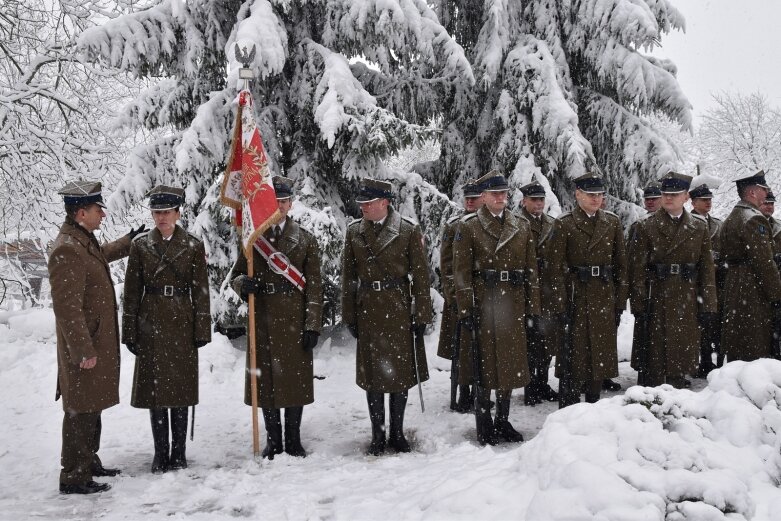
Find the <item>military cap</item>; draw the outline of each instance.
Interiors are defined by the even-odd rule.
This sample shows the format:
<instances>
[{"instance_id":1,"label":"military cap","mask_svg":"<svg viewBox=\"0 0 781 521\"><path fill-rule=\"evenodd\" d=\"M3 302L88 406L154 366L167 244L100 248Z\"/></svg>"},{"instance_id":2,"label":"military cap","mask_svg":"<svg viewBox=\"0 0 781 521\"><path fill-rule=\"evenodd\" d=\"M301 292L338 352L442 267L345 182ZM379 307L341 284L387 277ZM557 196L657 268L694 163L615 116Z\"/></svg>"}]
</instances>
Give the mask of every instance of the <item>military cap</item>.
<instances>
[{"instance_id":1,"label":"military cap","mask_svg":"<svg viewBox=\"0 0 781 521\"><path fill-rule=\"evenodd\" d=\"M545 198L545 189L539 182L535 180L528 184L521 187L520 189L524 196L524 197L535 198Z\"/></svg>"},{"instance_id":2,"label":"military cap","mask_svg":"<svg viewBox=\"0 0 781 521\"><path fill-rule=\"evenodd\" d=\"M368 178L363 178L360 182L360 188L356 201L360 203L370 202L380 198L389 199L393 199L394 195L392 191L393 185L389 182Z\"/></svg>"},{"instance_id":3,"label":"military cap","mask_svg":"<svg viewBox=\"0 0 781 521\"><path fill-rule=\"evenodd\" d=\"M661 178L661 192L664 194L676 194L688 191L693 177L670 171Z\"/></svg>"},{"instance_id":4,"label":"military cap","mask_svg":"<svg viewBox=\"0 0 781 521\"><path fill-rule=\"evenodd\" d=\"M741 189L746 187L755 185L767 189L769 189L765 179L765 174L764 170L761 170L756 173L746 177L738 179L735 181L737 188Z\"/></svg>"},{"instance_id":5,"label":"military cap","mask_svg":"<svg viewBox=\"0 0 781 521\"><path fill-rule=\"evenodd\" d=\"M482 191L494 191L498 192L503 191L508 191L509 187L506 178L497 170L492 170L476 181L480 186Z\"/></svg>"},{"instance_id":6,"label":"military cap","mask_svg":"<svg viewBox=\"0 0 781 521\"><path fill-rule=\"evenodd\" d=\"M605 188L602 177L593 172L589 172L574 179L575 186L582 191L588 193L605 193Z\"/></svg>"},{"instance_id":7,"label":"military cap","mask_svg":"<svg viewBox=\"0 0 781 521\"><path fill-rule=\"evenodd\" d=\"M287 199L291 198L294 194L293 182L291 179L281 176L275 176L272 180L273 185L276 195L276 199L280 200Z\"/></svg>"},{"instance_id":8,"label":"military cap","mask_svg":"<svg viewBox=\"0 0 781 521\"><path fill-rule=\"evenodd\" d=\"M768 193L765 199L765 203L775 203L776 201L776 199L772 191L768 191Z\"/></svg>"},{"instance_id":9,"label":"military cap","mask_svg":"<svg viewBox=\"0 0 781 521\"><path fill-rule=\"evenodd\" d=\"M710 199L713 197L713 193L709 189L708 185L704 183L692 189L689 192L690 197L693 199Z\"/></svg>"},{"instance_id":10,"label":"military cap","mask_svg":"<svg viewBox=\"0 0 781 521\"><path fill-rule=\"evenodd\" d=\"M645 187L643 191L643 199L649 199L660 198L662 195L661 188L661 184L657 182L652 182Z\"/></svg>"},{"instance_id":11,"label":"military cap","mask_svg":"<svg viewBox=\"0 0 781 521\"><path fill-rule=\"evenodd\" d=\"M159 210L159 211L179 208L184 202L184 198L185 194L183 189L164 185L158 185L151 189L146 195L150 200L149 205L151 210Z\"/></svg>"},{"instance_id":12,"label":"military cap","mask_svg":"<svg viewBox=\"0 0 781 521\"><path fill-rule=\"evenodd\" d=\"M476 180L468 180L463 186L463 194L465 198L469 198L478 197L481 195L482 191Z\"/></svg>"},{"instance_id":13,"label":"military cap","mask_svg":"<svg viewBox=\"0 0 781 521\"><path fill-rule=\"evenodd\" d=\"M63 196L64 204L70 206L87 206L91 204L96 204L105 209L102 197L102 186L100 182L81 180L77 180L68 183L58 191L59 195Z\"/></svg>"}]
</instances>

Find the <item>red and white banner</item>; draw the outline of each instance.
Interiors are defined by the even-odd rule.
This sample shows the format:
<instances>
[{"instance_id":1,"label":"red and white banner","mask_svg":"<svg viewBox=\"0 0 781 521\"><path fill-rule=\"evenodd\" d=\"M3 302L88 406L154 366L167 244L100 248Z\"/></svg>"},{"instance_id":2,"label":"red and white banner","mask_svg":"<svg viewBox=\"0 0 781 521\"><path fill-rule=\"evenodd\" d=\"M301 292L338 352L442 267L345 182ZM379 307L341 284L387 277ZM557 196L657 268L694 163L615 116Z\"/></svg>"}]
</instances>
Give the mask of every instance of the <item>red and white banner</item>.
<instances>
[{"instance_id":1,"label":"red and white banner","mask_svg":"<svg viewBox=\"0 0 781 521\"><path fill-rule=\"evenodd\" d=\"M241 228L242 246L247 257L251 255L253 245L261 234L278 218L278 207L276 197L267 163L267 158L254 114L254 105L251 93L247 90L242 90L238 97L238 108L229 159L223 181L221 192L222 203L236 210L236 224Z\"/></svg>"}]
</instances>

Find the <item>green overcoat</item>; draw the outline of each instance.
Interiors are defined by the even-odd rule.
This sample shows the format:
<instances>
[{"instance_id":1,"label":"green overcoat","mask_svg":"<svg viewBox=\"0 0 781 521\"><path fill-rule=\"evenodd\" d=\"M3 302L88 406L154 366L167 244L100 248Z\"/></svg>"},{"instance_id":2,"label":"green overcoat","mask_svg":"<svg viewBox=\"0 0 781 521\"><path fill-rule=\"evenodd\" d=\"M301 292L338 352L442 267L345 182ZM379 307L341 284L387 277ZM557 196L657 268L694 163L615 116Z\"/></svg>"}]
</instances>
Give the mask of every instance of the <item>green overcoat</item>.
<instances>
[{"instance_id":1,"label":"green overcoat","mask_svg":"<svg viewBox=\"0 0 781 521\"><path fill-rule=\"evenodd\" d=\"M685 211L676 223L664 209L640 221L634 230L629 249L629 263L631 275L630 300L632 313L646 313L649 303L647 299L650 290L652 313L648 327L650 333L644 369L651 385L664 383L665 378L680 378L696 371L699 359L700 342L699 313L717 311L715 272L709 232L705 219ZM640 371L640 346L633 346L632 367ZM679 274L666 273L678 270Z\"/></svg>"},{"instance_id":2,"label":"green overcoat","mask_svg":"<svg viewBox=\"0 0 781 521\"><path fill-rule=\"evenodd\" d=\"M481 384L484 388L506 390L525 387L530 381L527 353L526 324L528 316L541 316L535 242L528 221L505 210L503 223L494 217L487 208L483 207L475 213L464 217L460 224L459 235L454 247L454 278L459 316L464 317L475 314L477 318L477 337L481 361ZM468 384L472 366L469 350L462 349L461 365L469 368L460 375L460 385ZM486 281L486 270L495 270L496 274L506 271L508 280Z\"/></svg>"},{"instance_id":3,"label":"green overcoat","mask_svg":"<svg viewBox=\"0 0 781 521\"><path fill-rule=\"evenodd\" d=\"M356 384L364 390L386 393L402 392L417 384L414 360L416 353L421 382L429 379L424 346L419 345L413 354L413 316L415 324L429 324L433 315L430 293L430 280L423 236L418 225L390 208L379 234L375 234L373 223L365 219L355 220L348 226L342 259L342 318L346 324L357 328Z\"/></svg>"},{"instance_id":4,"label":"green overcoat","mask_svg":"<svg viewBox=\"0 0 781 521\"><path fill-rule=\"evenodd\" d=\"M571 359L573 388L580 389L584 384L618 376L616 315L625 309L628 292L627 277L628 270L624 235L619 219L612 213L600 210L591 218L579 206L556 219L552 248L554 285L559 292L558 298L553 299L553 304L561 314L566 311L570 302L573 316L572 343ZM586 267L590 274L582 280L573 270ZM561 374L561 355L557 359L557 377ZM592 267L599 267L593 271L595 276L590 275Z\"/></svg>"},{"instance_id":5,"label":"green overcoat","mask_svg":"<svg viewBox=\"0 0 781 521\"><path fill-rule=\"evenodd\" d=\"M771 355L772 326L772 302L781 301L781 277L773 259L772 228L766 217L755 206L741 200L722 224L720 231L721 261L726 267L721 338L722 353L730 360L753 360Z\"/></svg>"},{"instance_id":6,"label":"green overcoat","mask_svg":"<svg viewBox=\"0 0 781 521\"><path fill-rule=\"evenodd\" d=\"M314 402L313 376L313 353L303 349L303 331L310 330L320 333L322 326L323 295L319 247L314 236L287 216L282 234L277 244L273 244L278 251L284 254L306 279L304 291L294 288L280 275L271 270L268 263L255 248L253 259L254 278L261 284L261 292L255 298L256 365L260 372L258 403L263 408L279 408L303 406ZM234 267L232 287L239 294L242 282L247 275L247 259L241 251ZM247 349L244 400L246 405L251 405L250 355ZM271 239L271 228L264 234Z\"/></svg>"},{"instance_id":7,"label":"green overcoat","mask_svg":"<svg viewBox=\"0 0 781 521\"><path fill-rule=\"evenodd\" d=\"M131 248L124 285L122 338L124 344L134 344L137 351L131 401L132 407L152 409L196 405L198 401L198 351L195 342L208 343L211 339L211 320L209 287L204 243L177 224L171 239L166 242L157 228L134 238ZM169 288L170 296L164 295L165 287Z\"/></svg>"},{"instance_id":8,"label":"green overcoat","mask_svg":"<svg viewBox=\"0 0 781 521\"><path fill-rule=\"evenodd\" d=\"M451 360L453 355L453 346L455 330L457 325L457 317L454 285L453 280L453 242L457 232L458 223L464 214L459 214L450 218L443 227L440 249L440 278L442 285L444 302L437 353L439 357Z\"/></svg>"}]
</instances>

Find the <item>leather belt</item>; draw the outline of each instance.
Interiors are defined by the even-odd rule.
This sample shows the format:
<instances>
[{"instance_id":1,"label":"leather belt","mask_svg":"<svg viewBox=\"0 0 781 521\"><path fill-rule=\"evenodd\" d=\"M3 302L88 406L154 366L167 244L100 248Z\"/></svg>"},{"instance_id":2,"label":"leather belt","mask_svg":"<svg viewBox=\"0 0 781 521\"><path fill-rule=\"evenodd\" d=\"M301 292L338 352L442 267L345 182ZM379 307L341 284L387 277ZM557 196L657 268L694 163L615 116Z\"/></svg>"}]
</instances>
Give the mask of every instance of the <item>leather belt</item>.
<instances>
[{"instance_id":1,"label":"leather belt","mask_svg":"<svg viewBox=\"0 0 781 521\"><path fill-rule=\"evenodd\" d=\"M679 276L684 279L690 281L694 279L697 272L697 265L690 263L673 263L669 264L648 264L648 270L656 275L658 279L663 280L671 276Z\"/></svg>"},{"instance_id":2,"label":"leather belt","mask_svg":"<svg viewBox=\"0 0 781 521\"><path fill-rule=\"evenodd\" d=\"M144 289L146 294L163 296L167 297L182 296L190 296L190 287L183 288L179 288L172 285L166 285L162 287L144 286Z\"/></svg>"},{"instance_id":3,"label":"leather belt","mask_svg":"<svg viewBox=\"0 0 781 521\"><path fill-rule=\"evenodd\" d=\"M526 279L526 275L524 270L497 270L486 269L482 270L473 270L473 277L482 278L489 287L500 283L507 282L513 285L522 285Z\"/></svg>"},{"instance_id":4,"label":"leather belt","mask_svg":"<svg viewBox=\"0 0 781 521\"><path fill-rule=\"evenodd\" d=\"M279 281L272 283L265 283L261 281L257 281L259 287L258 294L272 295L275 294L286 294L293 293L296 287L285 279L280 279Z\"/></svg>"},{"instance_id":5,"label":"leather belt","mask_svg":"<svg viewBox=\"0 0 781 521\"><path fill-rule=\"evenodd\" d=\"M576 274L581 282L585 282L591 278L600 278L605 281L612 280L613 276L613 272L612 265L592 265L588 266L576 266L570 267L570 272Z\"/></svg>"},{"instance_id":6,"label":"leather belt","mask_svg":"<svg viewBox=\"0 0 781 521\"><path fill-rule=\"evenodd\" d=\"M368 281L364 280L360 280L360 288L366 290L377 291L377 292L386 290L395 289L403 286L407 281L401 278L391 278L389 279Z\"/></svg>"}]
</instances>

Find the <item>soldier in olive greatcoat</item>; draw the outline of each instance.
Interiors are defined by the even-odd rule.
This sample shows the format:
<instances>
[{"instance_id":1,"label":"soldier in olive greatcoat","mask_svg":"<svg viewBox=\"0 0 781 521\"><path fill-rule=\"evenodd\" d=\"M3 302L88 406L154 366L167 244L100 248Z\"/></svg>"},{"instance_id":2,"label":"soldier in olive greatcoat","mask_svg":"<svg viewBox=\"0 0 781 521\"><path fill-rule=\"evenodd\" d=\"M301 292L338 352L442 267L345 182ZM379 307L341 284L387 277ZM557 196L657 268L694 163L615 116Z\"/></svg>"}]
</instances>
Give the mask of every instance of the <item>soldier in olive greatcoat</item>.
<instances>
[{"instance_id":1,"label":"soldier in olive greatcoat","mask_svg":"<svg viewBox=\"0 0 781 521\"><path fill-rule=\"evenodd\" d=\"M588 173L575 179L577 205L572 211L564 213L555 221L553 242L553 281L560 295L554 300L558 313L570 324L564 332L567 336L557 359L557 375L568 383L565 389L559 388L559 402L562 407L579 402L581 390L585 392L587 402L598 401L604 379L618 376L617 343L617 328L627 300L627 260L622 227L616 215L600 209L605 190L602 178L595 174Z\"/></svg>"},{"instance_id":2,"label":"soldier in olive greatcoat","mask_svg":"<svg viewBox=\"0 0 781 521\"><path fill-rule=\"evenodd\" d=\"M723 298L722 292L725 275L724 265L720 261L720 253L721 249L719 232L722 221L711 214L713 194L707 184L699 184L690 189L689 194L692 206L692 214L704 218L708 227L711 243L712 253L715 266L718 316L713 327L701 327L700 360L696 377L705 378L715 367L712 357L714 349L717 353L717 365L721 365L723 359L720 348L720 336L721 322L720 318L722 310Z\"/></svg>"},{"instance_id":3,"label":"soldier in olive greatcoat","mask_svg":"<svg viewBox=\"0 0 781 521\"><path fill-rule=\"evenodd\" d=\"M644 219L635 227L629 248L629 261L632 285L630 289L631 308L644 340L635 344L631 364L639 373L638 380L642 385L655 386L667 383L677 387L684 387L684 375L694 372L698 364L700 340L700 327L715 327L717 307L714 266L708 227L704 219L688 212L684 208L691 177L670 171L661 181L662 208Z\"/></svg>"},{"instance_id":4,"label":"soldier in olive greatcoat","mask_svg":"<svg viewBox=\"0 0 781 521\"><path fill-rule=\"evenodd\" d=\"M773 217L776 199L772 191L769 191L764 202L760 205L760 210L767 218L771 226L771 231L773 239L773 246L774 260L777 266L781 270L781 222Z\"/></svg>"},{"instance_id":5,"label":"soldier in olive greatcoat","mask_svg":"<svg viewBox=\"0 0 781 521\"><path fill-rule=\"evenodd\" d=\"M521 215L529 221L536 248L538 275L541 299L541 318L538 331L527 327L527 348L531 382L524 390L524 404L533 405L546 401L556 401L559 395L548 385L548 371L553 356L561 340L560 325L555 314L553 303L557 293L552 276L552 243L554 219L544 212L545 206L545 189L539 182L535 181L520 188L523 196Z\"/></svg>"},{"instance_id":6,"label":"soldier in olive greatcoat","mask_svg":"<svg viewBox=\"0 0 781 521\"><path fill-rule=\"evenodd\" d=\"M204 243L177 224L184 199L184 189L160 185L148 192L150 210L155 226L150 232L136 236L132 244L125 277L123 308L122 341L136 357L131 406L149 410L154 446L154 455L151 470L155 473L186 468L186 438L189 406L198 404L198 349L211 341L210 298Z\"/></svg>"},{"instance_id":7,"label":"soldier in olive greatcoat","mask_svg":"<svg viewBox=\"0 0 781 521\"><path fill-rule=\"evenodd\" d=\"M478 180L483 189L484 206L473 214L464 217L459 228L459 239L455 242L453 274L461 326L474 333L478 352L472 354L479 362L479 368L475 368L477 387L475 409L478 443L495 445L500 437L509 442L521 442L523 438L508 421L512 389L528 386L530 379L527 352L527 324L537 328L540 320L540 296L537 273L536 245L528 220L516 216L506 209L509 188L503 175L493 170ZM490 410L490 390L496 391L496 417L492 420Z\"/></svg>"},{"instance_id":8,"label":"soldier in olive greatcoat","mask_svg":"<svg viewBox=\"0 0 781 521\"><path fill-rule=\"evenodd\" d=\"M482 205L482 191L474 180L463 185L464 213L459 212L444 224L440 249L440 276L442 283L444 302L437 355L451 361L451 378L458 378L458 374L471 369L466 365L461 365L460 361L462 349L468 349L469 343L469 331L459 330L459 346L455 345L456 329L458 325L457 306L455 298L455 291L452 268L453 262L453 243L458 234L459 223L463 216L476 212ZM455 404L451 403L451 409L461 413L469 412L473 405L473 397L468 384L460 385L456 382L458 386L458 398Z\"/></svg>"},{"instance_id":9,"label":"soldier in olive greatcoat","mask_svg":"<svg viewBox=\"0 0 781 521\"><path fill-rule=\"evenodd\" d=\"M384 395L389 393L390 431L387 444L398 452L410 452L410 447L403 433L403 422L409 389L428 379L425 346L413 340L415 336L420 337L433 316L427 259L422 232L417 224L397 212L389 203L394 197L391 183L366 178L361 180L360 192L356 198L363 216L348 225L342 259L342 284L341 293L343 322L357 339L356 370L356 384L366 391L372 430L372 439L368 453L379 456L386 448Z\"/></svg>"},{"instance_id":10,"label":"soldier in olive greatcoat","mask_svg":"<svg viewBox=\"0 0 781 521\"><path fill-rule=\"evenodd\" d=\"M233 269L232 288L246 300L251 292L255 297L256 366L259 370L258 401L262 411L267 433L267 443L261 455L269 459L283 452L296 457L306 457L306 452L301 443L300 430L303 407L314 402L313 377L313 351L321 331L323 298L319 246L314 236L288 216L293 200L293 180L276 175L273 180L279 212L278 220L264 233L264 237L277 253L271 252L267 259L256 246L253 251L253 278L247 277L247 261L242 251ZM247 354L244 402L248 405L252 404L250 372L251 362L249 348ZM303 286L288 278L278 264L280 259L304 278ZM280 410L284 408L284 446Z\"/></svg>"},{"instance_id":11,"label":"soldier in olive greatcoat","mask_svg":"<svg viewBox=\"0 0 781 521\"><path fill-rule=\"evenodd\" d=\"M768 193L764 172L760 171L753 175L736 180L740 200L720 228L721 260L727 267L724 285L724 304L722 320L721 343L722 353L730 360L750 360L779 355L774 335L781 332L781 277L773 259L772 229L767 219L759 210Z\"/></svg>"},{"instance_id":12,"label":"soldier in olive greatcoat","mask_svg":"<svg viewBox=\"0 0 781 521\"><path fill-rule=\"evenodd\" d=\"M119 469L104 468L97 453L100 445L101 411L119 403L119 375L120 361L116 298L108 263L127 256L133 236L143 230L143 226L114 242L100 245L94 235L105 216L100 182L76 181L68 184L58 192L64 199L66 218L53 245L48 263L53 309L56 321L58 377L56 398L63 398L62 448L59 487L62 494L90 494L110 489L110 484L94 482L93 477L118 475Z\"/></svg>"}]
</instances>

